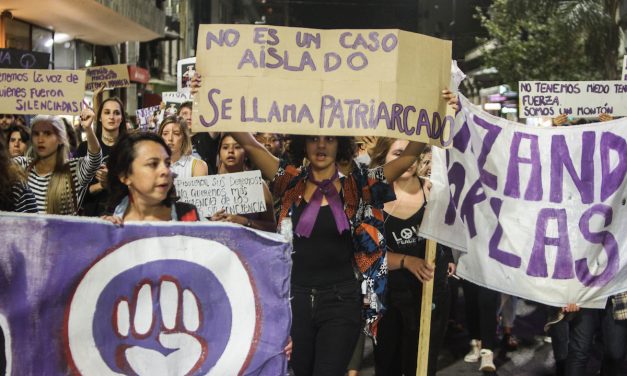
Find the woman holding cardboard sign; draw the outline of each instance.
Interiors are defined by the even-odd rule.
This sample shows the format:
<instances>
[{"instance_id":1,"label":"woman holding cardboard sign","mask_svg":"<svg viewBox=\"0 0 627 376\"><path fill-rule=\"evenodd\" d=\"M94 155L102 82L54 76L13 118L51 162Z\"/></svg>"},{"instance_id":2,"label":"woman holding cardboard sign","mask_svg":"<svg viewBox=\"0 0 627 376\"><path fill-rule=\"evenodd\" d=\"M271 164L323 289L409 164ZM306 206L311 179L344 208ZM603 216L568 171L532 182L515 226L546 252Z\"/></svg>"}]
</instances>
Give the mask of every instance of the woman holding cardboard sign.
<instances>
[{"instance_id":1,"label":"woman holding cardboard sign","mask_svg":"<svg viewBox=\"0 0 627 376\"><path fill-rule=\"evenodd\" d=\"M336 375L344 373L359 334L362 314L367 323L366 332L376 336L376 324L383 311L383 297L387 276L382 208L384 203L395 199L390 183L399 177L414 163L425 144L411 142L396 159L385 165L371 170L364 168L354 170L350 176L340 176L336 162L352 159L355 148L353 139L346 137L320 136L294 137L291 143L289 153L292 164L274 157L249 134L238 133L233 136L244 148L266 178L272 179L272 191L276 197L281 197L279 216L281 227L287 217L292 217L294 225L292 284L292 300L293 322L291 334L294 342L292 365L295 375ZM298 167L304 156L309 162L308 167ZM446 90L445 98L452 99L452 95ZM362 305L362 292L366 299ZM358 280L364 278L361 287Z\"/></svg>"},{"instance_id":2,"label":"woman holding cardboard sign","mask_svg":"<svg viewBox=\"0 0 627 376\"><path fill-rule=\"evenodd\" d=\"M226 221L241 224L245 226L266 231L272 232L276 231L276 222L274 214L272 196L265 182L262 182L266 211L262 213L254 213L242 215L233 214L229 214L222 210L215 213L210 219L214 221ZM230 134L223 134L219 142L219 149L218 174L242 172L246 170L246 162L247 156L244 150Z\"/></svg>"},{"instance_id":3,"label":"woman holding cardboard sign","mask_svg":"<svg viewBox=\"0 0 627 376\"><path fill-rule=\"evenodd\" d=\"M352 160L355 149L354 140L350 137L318 136L301 136L293 137L288 151L290 162L276 158L249 133L233 133L233 137L243 148L265 178L271 180L271 189L274 196L281 199L279 207L279 225L284 231L289 222L287 217L292 217L293 227L292 307L293 319L291 333L293 342L292 367L296 375L344 375L359 335L363 315L366 323L366 330L371 336L376 336L376 325L384 310L383 297L387 276L382 208L384 203L395 199L391 183L403 174L416 160L425 145L412 141L396 159L374 169L357 168L348 176L340 176L336 162ZM456 104L456 98L450 91L444 90L441 96L451 104ZM193 81L196 89L200 83L198 74ZM304 157L310 162L307 167L301 166ZM364 278L361 287L358 280Z\"/></svg>"}]
</instances>

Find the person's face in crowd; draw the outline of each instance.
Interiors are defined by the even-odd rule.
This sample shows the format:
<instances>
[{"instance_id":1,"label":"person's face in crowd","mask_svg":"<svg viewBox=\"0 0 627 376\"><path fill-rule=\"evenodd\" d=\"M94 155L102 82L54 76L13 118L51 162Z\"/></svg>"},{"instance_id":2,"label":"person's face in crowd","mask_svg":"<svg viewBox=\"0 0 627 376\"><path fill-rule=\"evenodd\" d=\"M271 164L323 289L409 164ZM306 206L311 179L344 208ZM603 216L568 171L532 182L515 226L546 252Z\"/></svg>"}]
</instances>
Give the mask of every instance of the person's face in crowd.
<instances>
[{"instance_id":1,"label":"person's face in crowd","mask_svg":"<svg viewBox=\"0 0 627 376\"><path fill-rule=\"evenodd\" d=\"M183 140L183 133L179 124L173 122L166 125L163 129L162 133L162 137L167 144L170 148L173 155L177 155L181 153L181 151Z\"/></svg>"},{"instance_id":2,"label":"person's face in crowd","mask_svg":"<svg viewBox=\"0 0 627 376\"><path fill-rule=\"evenodd\" d=\"M104 103L100 121L105 130L112 132L118 131L122 120L122 110L117 102L113 100L110 100Z\"/></svg>"},{"instance_id":3,"label":"person's face in crowd","mask_svg":"<svg viewBox=\"0 0 627 376\"><path fill-rule=\"evenodd\" d=\"M385 164L398 158L408 145L409 141L405 140L396 140L390 147L386 155L385 160ZM417 163L413 163L401 176L401 178L409 178L415 175L417 167Z\"/></svg>"},{"instance_id":4,"label":"person's face in crowd","mask_svg":"<svg viewBox=\"0 0 627 376\"><path fill-rule=\"evenodd\" d=\"M309 161L313 169L323 170L328 168L336 162L338 147L338 139L333 136L307 136L305 144L305 150L306 156Z\"/></svg>"},{"instance_id":5,"label":"person's face in crowd","mask_svg":"<svg viewBox=\"0 0 627 376\"><path fill-rule=\"evenodd\" d=\"M425 154L424 154L422 158L419 162L418 173L419 176L430 177L431 175L431 168L432 154L433 153L429 152Z\"/></svg>"},{"instance_id":6,"label":"person's face in crowd","mask_svg":"<svg viewBox=\"0 0 627 376\"><path fill-rule=\"evenodd\" d=\"M27 145L22 139L20 132L15 131L11 133L9 140L9 153L11 157L24 156L27 148Z\"/></svg>"},{"instance_id":7,"label":"person's face in crowd","mask_svg":"<svg viewBox=\"0 0 627 376\"><path fill-rule=\"evenodd\" d=\"M153 141L141 141L136 144L134 152L135 157L126 176L120 178L121 182L128 186L129 192L133 200L143 203L150 206L159 205L166 198L173 183L173 177L170 168L170 158L165 148L161 145Z\"/></svg>"},{"instance_id":8,"label":"person's face in crowd","mask_svg":"<svg viewBox=\"0 0 627 376\"><path fill-rule=\"evenodd\" d=\"M244 166L245 152L243 148L230 136L225 136L222 140L220 147L219 153L219 157L222 164L226 167L230 169L237 170L243 170Z\"/></svg>"},{"instance_id":9,"label":"person's face in crowd","mask_svg":"<svg viewBox=\"0 0 627 376\"><path fill-rule=\"evenodd\" d=\"M5 130L12 124L15 119L14 115L10 114L0 114L0 130Z\"/></svg>"},{"instance_id":10,"label":"person's face in crowd","mask_svg":"<svg viewBox=\"0 0 627 376\"><path fill-rule=\"evenodd\" d=\"M33 149L38 157L42 159L48 158L57 152L60 141L52 124L41 122L34 125L31 135Z\"/></svg>"},{"instance_id":11,"label":"person's face in crowd","mask_svg":"<svg viewBox=\"0 0 627 376\"><path fill-rule=\"evenodd\" d=\"M179 109L179 113L178 115L182 117L187 122L188 126L192 127L191 126L192 114L192 110L188 107L183 107Z\"/></svg>"},{"instance_id":12,"label":"person's face in crowd","mask_svg":"<svg viewBox=\"0 0 627 376\"><path fill-rule=\"evenodd\" d=\"M276 157L280 157L282 153L282 145L280 136L273 133L260 133L255 136L258 141L269 151Z\"/></svg>"}]
</instances>

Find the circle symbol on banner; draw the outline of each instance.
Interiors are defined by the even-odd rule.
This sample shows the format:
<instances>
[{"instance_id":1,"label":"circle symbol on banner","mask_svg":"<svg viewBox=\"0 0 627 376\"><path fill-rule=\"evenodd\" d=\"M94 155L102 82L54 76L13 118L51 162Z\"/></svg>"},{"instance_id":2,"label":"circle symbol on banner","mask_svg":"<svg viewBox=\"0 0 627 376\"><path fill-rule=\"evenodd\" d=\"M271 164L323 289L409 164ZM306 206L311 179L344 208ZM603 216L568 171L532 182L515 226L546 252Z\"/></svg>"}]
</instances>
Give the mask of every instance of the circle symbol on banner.
<instances>
[{"instance_id":1,"label":"circle symbol on banner","mask_svg":"<svg viewBox=\"0 0 627 376\"><path fill-rule=\"evenodd\" d=\"M412 230L408 228L405 228L401 230L401 237L404 239L410 239L412 236Z\"/></svg>"},{"instance_id":2,"label":"circle symbol on banner","mask_svg":"<svg viewBox=\"0 0 627 376\"><path fill-rule=\"evenodd\" d=\"M82 374L113 375L132 373L140 375L161 374L170 376L188 374L223 375L245 367L255 336L257 322L255 290L251 283L249 274L236 253L224 245L210 240L184 236L144 238L125 244L106 255L89 268L78 285L69 304L66 326L69 355L77 371Z\"/></svg>"}]
</instances>

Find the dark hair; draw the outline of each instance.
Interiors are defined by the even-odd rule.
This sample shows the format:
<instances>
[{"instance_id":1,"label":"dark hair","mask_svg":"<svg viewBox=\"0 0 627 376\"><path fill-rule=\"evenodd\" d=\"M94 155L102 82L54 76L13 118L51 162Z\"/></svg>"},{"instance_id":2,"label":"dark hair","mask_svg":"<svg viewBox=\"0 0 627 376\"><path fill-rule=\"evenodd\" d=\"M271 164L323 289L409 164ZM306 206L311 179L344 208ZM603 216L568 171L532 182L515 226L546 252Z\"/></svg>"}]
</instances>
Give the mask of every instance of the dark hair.
<instances>
[{"instance_id":1,"label":"dark hair","mask_svg":"<svg viewBox=\"0 0 627 376\"><path fill-rule=\"evenodd\" d=\"M181 109L185 108L189 108L191 111L193 108L193 102L191 101L187 101L180 104L177 114L178 113L180 113Z\"/></svg>"},{"instance_id":2,"label":"dark hair","mask_svg":"<svg viewBox=\"0 0 627 376\"><path fill-rule=\"evenodd\" d=\"M29 129L24 126L21 125L16 123L12 123L5 131L6 139L3 141L6 141L7 145L10 143L10 138L12 133L16 132L20 132L20 136L23 142L27 144L30 142L30 133Z\"/></svg>"},{"instance_id":3,"label":"dark hair","mask_svg":"<svg viewBox=\"0 0 627 376\"><path fill-rule=\"evenodd\" d=\"M78 147L79 142L78 140L78 136L75 129L70 122L66 118L62 117L61 119L63 122L65 126L69 145L71 153L74 155Z\"/></svg>"},{"instance_id":4,"label":"dark hair","mask_svg":"<svg viewBox=\"0 0 627 376\"><path fill-rule=\"evenodd\" d=\"M7 211L11 211L15 209L15 204L12 190L14 185L19 182L25 182L25 175L21 169L11 160L4 139L0 137L0 210Z\"/></svg>"},{"instance_id":5,"label":"dark hair","mask_svg":"<svg viewBox=\"0 0 627 376\"><path fill-rule=\"evenodd\" d=\"M290 163L296 166L301 166L306 155L305 148L307 138L312 136L293 135L295 136L291 136L291 142L287 151ZM348 162L352 160L356 151L356 145L353 137L347 136L334 136L338 141L338 146L336 158L336 162Z\"/></svg>"},{"instance_id":6,"label":"dark hair","mask_svg":"<svg viewBox=\"0 0 627 376\"><path fill-rule=\"evenodd\" d=\"M103 125L102 127L101 117L104 107L105 103L111 101L115 101L119 105L122 118L120 124L119 128L118 139L126 133L126 120L127 120L123 102L119 98L115 97L109 97L101 103L98 109L96 120L96 128L95 133L100 143L102 143L102 131Z\"/></svg>"},{"instance_id":7,"label":"dark hair","mask_svg":"<svg viewBox=\"0 0 627 376\"><path fill-rule=\"evenodd\" d=\"M129 194L128 187L120 181L120 177L129 175L132 171L132 164L136 157L136 152L135 148L137 144L143 141L151 141L163 146L169 156L171 156L171 151L163 139L155 133L149 132L136 131L127 133L121 136L113 147L109 155L107 162L108 176L107 183L110 194L109 207L113 208L120 203L123 198ZM175 193L174 184L161 204L165 206L169 206L178 199Z\"/></svg>"}]
</instances>

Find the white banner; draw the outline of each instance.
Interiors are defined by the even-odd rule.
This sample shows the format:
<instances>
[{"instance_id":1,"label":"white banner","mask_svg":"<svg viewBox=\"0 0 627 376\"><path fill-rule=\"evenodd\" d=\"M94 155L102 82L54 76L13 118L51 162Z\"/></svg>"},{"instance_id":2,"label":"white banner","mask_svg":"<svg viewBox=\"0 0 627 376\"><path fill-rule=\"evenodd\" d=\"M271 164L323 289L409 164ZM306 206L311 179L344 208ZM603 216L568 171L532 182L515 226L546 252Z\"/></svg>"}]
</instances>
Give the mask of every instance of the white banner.
<instances>
[{"instance_id":1,"label":"white banner","mask_svg":"<svg viewBox=\"0 0 627 376\"><path fill-rule=\"evenodd\" d=\"M562 128L539 128L527 126L488 115L462 97L462 109L455 121L453 148L448 151L434 148L432 175L433 186L426 216L420 229L421 235L463 251L457 273L464 278L492 289L555 306L577 303L585 307L604 307L607 296L627 290L627 213L625 202L627 187L625 176L627 169L627 119Z\"/></svg>"},{"instance_id":2,"label":"white banner","mask_svg":"<svg viewBox=\"0 0 627 376\"><path fill-rule=\"evenodd\" d=\"M210 217L220 209L225 209L228 214L242 214L264 212L266 208L262 184L263 180L259 170L235 173L176 179L175 183L177 194L183 202L194 204L202 217Z\"/></svg>"},{"instance_id":3,"label":"white banner","mask_svg":"<svg viewBox=\"0 0 627 376\"><path fill-rule=\"evenodd\" d=\"M580 118L598 118L600 114L605 113L615 116L627 116L627 84L623 81L519 81L519 95L520 117L555 117L561 114L565 114Z\"/></svg>"}]
</instances>

